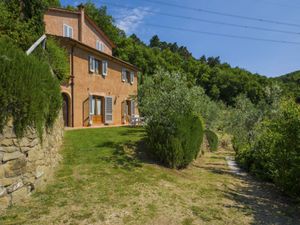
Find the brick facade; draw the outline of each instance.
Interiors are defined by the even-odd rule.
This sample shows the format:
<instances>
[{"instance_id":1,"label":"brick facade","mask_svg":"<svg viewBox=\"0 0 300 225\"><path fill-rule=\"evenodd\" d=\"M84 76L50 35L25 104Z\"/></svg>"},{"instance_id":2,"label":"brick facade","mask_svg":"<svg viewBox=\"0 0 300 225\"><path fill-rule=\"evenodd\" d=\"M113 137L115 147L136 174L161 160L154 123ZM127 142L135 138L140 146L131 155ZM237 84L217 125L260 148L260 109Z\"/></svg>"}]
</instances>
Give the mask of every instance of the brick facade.
<instances>
[{"instance_id":1,"label":"brick facade","mask_svg":"<svg viewBox=\"0 0 300 225\"><path fill-rule=\"evenodd\" d=\"M108 124L119 125L128 123L133 112L137 114L136 104L132 109L132 103L137 95L137 68L130 64L112 56L112 50L115 46L94 23L91 19L84 14L84 10L82 7L78 12L72 12L61 9L50 9L44 16L45 25L47 34L53 36L59 40L62 46L68 49L71 72L71 78L69 83L61 87L64 97L66 126L76 127L89 126L95 126L107 124L110 104L105 98L112 97L112 121ZM94 57L99 63L99 73L90 71L90 57ZM122 71L125 70L134 75L133 82L122 80ZM64 37L64 23L73 28L73 37ZM103 53L96 49L96 43L98 39L105 45ZM108 66L106 77L102 73L102 62L107 62Z\"/></svg>"}]
</instances>

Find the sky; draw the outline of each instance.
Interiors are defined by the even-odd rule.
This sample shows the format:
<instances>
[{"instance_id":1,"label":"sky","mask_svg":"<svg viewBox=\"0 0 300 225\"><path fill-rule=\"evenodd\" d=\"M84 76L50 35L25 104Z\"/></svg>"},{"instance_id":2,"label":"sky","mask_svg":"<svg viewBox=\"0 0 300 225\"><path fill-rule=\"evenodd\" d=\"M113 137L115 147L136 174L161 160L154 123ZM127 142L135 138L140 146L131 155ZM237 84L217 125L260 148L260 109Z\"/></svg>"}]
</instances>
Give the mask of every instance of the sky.
<instances>
[{"instance_id":1,"label":"sky","mask_svg":"<svg viewBox=\"0 0 300 225\"><path fill-rule=\"evenodd\" d=\"M220 56L222 62L226 62L235 67L236 66L246 69L252 72L271 77L282 75L300 69L300 0L190 0L95 0L93 1L97 6L106 5L109 13L116 19L116 25L125 31L128 36L134 33L144 42L148 44L151 37L157 34L161 41L172 42L177 42L178 45L186 46L196 59L203 55L210 56ZM239 18L206 13L196 9L201 9L235 15L279 22L290 24L286 25L275 23L267 23L255 20L247 20ZM198 32L218 33L227 35L242 36L261 39L276 40L286 42L297 42L293 44L280 43L267 41L249 40L204 34ZM199 21L199 19L239 25L243 27L234 27L217 24L212 24ZM80 1L60 0L63 5L71 4L75 6L85 1ZM246 29L245 26L252 26L264 28L264 30ZM284 31L284 33L265 31L265 29L272 29ZM161 14L171 14L176 16L175 18ZM166 29L165 27L181 28L179 29ZM177 5L182 7L175 7L168 4ZM156 2L165 2L166 4L159 4ZM190 32L185 30L192 30L197 32Z\"/></svg>"}]
</instances>

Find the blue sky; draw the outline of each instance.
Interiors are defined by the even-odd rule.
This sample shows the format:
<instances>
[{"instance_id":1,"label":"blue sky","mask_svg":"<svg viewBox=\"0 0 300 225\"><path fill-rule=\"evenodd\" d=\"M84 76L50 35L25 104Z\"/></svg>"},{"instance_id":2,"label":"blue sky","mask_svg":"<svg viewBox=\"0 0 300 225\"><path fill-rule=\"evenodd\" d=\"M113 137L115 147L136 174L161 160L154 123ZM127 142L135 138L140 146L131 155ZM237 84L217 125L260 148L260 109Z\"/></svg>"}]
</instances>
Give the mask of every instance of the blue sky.
<instances>
[{"instance_id":1,"label":"blue sky","mask_svg":"<svg viewBox=\"0 0 300 225\"><path fill-rule=\"evenodd\" d=\"M204 54L207 56L220 56L223 62L227 62L233 66L238 66L246 69L254 73L258 73L268 76L276 76L300 69L300 45L294 45L246 40L227 38L160 28L147 25L148 23L154 24L202 31L267 39L271 39L295 42L300 42L300 35L261 31L242 28L238 28L214 24L209 24L193 20L163 16L159 13L166 13L217 21L242 25L262 27L264 28L285 30L300 33L300 2L297 0L229 0L225 1L221 0L156 0L158 1L191 7L196 9L200 8L215 11L246 16L290 23L299 24L299 27L296 27L245 20L234 18L208 14L198 11L152 3L145 0L94 0L97 6L108 4L108 12L116 18L116 22L119 27L125 30L128 35L134 33L147 44L153 35L157 34L162 41L173 42L186 46L193 54L197 58ZM62 4L78 5L81 1L61 0ZM116 5L127 6L125 7L116 7Z\"/></svg>"}]
</instances>

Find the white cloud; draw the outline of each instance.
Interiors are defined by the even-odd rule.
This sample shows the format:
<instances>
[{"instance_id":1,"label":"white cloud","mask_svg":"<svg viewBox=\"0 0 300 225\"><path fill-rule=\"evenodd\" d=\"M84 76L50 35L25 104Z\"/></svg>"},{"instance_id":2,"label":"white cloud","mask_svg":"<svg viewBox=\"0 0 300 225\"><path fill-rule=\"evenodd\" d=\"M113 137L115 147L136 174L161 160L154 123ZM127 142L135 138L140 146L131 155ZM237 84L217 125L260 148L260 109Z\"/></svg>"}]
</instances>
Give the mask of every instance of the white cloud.
<instances>
[{"instance_id":1,"label":"white cloud","mask_svg":"<svg viewBox=\"0 0 300 225\"><path fill-rule=\"evenodd\" d=\"M128 34L133 33L143 21L144 20L146 16L150 14L149 9L148 7L137 7L137 8L125 10L123 8L119 13L119 19L117 19L116 24L116 26L125 31L127 35Z\"/></svg>"}]
</instances>

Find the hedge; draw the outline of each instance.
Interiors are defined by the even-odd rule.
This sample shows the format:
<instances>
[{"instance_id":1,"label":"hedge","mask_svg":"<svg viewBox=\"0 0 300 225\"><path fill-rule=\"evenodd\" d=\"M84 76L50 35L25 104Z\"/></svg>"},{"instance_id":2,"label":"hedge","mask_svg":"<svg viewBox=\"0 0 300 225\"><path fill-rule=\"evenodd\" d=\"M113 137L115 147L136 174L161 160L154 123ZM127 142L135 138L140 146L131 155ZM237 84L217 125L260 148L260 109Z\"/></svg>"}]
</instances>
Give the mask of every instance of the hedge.
<instances>
[{"instance_id":1,"label":"hedge","mask_svg":"<svg viewBox=\"0 0 300 225\"><path fill-rule=\"evenodd\" d=\"M210 130L205 130L205 135L208 141L209 147L211 151L216 151L218 150L219 140L217 134Z\"/></svg>"},{"instance_id":2,"label":"hedge","mask_svg":"<svg viewBox=\"0 0 300 225\"><path fill-rule=\"evenodd\" d=\"M180 117L173 119L175 126L174 132L170 133L166 127L159 124L153 123L148 124L147 129L148 138L149 146L151 146L150 150L157 159L163 163L166 167L181 169L187 166L198 156L203 139L204 131L203 121L200 117L191 115L190 116Z\"/></svg>"},{"instance_id":3,"label":"hedge","mask_svg":"<svg viewBox=\"0 0 300 225\"><path fill-rule=\"evenodd\" d=\"M19 49L7 39L0 38L0 102L1 107L0 116L0 132L2 132L5 124L9 118L12 118L15 132L18 137L21 137L28 126L36 128L41 136L44 127L51 127L55 120L61 107L61 99L59 83L56 77L51 74L48 63L33 56L27 56L23 51Z\"/></svg>"}]
</instances>

